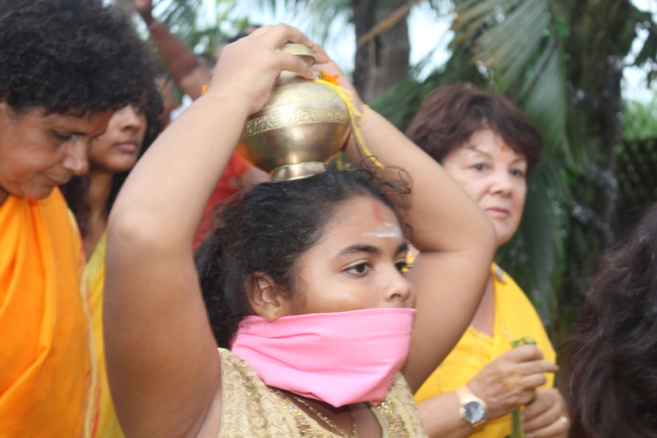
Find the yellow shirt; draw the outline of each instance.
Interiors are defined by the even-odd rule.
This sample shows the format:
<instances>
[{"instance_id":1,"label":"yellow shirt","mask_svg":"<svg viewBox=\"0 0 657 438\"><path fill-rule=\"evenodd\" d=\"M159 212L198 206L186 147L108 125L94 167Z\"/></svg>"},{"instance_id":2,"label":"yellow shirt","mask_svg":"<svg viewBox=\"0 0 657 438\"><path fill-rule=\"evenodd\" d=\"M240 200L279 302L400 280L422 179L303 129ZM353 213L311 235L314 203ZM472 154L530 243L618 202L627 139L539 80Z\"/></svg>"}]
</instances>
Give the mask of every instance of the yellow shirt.
<instances>
[{"instance_id":1,"label":"yellow shirt","mask_svg":"<svg viewBox=\"0 0 657 438\"><path fill-rule=\"evenodd\" d=\"M92 321L96 347L95 354L98 365L100 394L96 438L120 438L124 437L116 416L111 397L106 372L102 318L103 306L103 296L105 273L106 233L104 231L85 267L85 272L89 281Z\"/></svg>"},{"instance_id":2,"label":"yellow shirt","mask_svg":"<svg viewBox=\"0 0 657 438\"><path fill-rule=\"evenodd\" d=\"M513 279L493 263L492 267L495 301L494 332L492 337L469 326L456 346L442 363L423 384L414 396L417 403L442 393L455 390L465 385L482 370L485 365L501 354L512 349L511 342L526 336L533 338L544 355L545 360L553 362L557 359L555 352L539 317L531 303ZM510 434L511 416L506 416L491 420L478 427L471 436L475 438L503 438ZM554 374L547 374L547 386L554 386Z\"/></svg>"}]
</instances>

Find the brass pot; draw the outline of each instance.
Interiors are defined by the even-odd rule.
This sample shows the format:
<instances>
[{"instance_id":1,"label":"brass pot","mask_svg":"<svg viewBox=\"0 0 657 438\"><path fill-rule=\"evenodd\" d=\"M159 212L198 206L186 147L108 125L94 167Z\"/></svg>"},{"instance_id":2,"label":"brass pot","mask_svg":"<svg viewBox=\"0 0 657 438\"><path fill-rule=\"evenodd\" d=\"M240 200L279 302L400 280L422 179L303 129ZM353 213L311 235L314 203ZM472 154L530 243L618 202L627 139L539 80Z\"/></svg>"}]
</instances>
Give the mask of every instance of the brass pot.
<instances>
[{"instance_id":1,"label":"brass pot","mask_svg":"<svg viewBox=\"0 0 657 438\"><path fill-rule=\"evenodd\" d=\"M301 178L325 171L325 163L338 153L347 140L351 127L349 114L345 103L333 89L323 84L302 78L291 72L283 71L277 80L266 105L259 111L248 118L243 131L242 141L238 147L238 151L244 158L255 166L272 174L274 180L283 180ZM299 56L312 65L314 58L312 51L302 44L287 44L278 49Z\"/></svg>"}]
</instances>

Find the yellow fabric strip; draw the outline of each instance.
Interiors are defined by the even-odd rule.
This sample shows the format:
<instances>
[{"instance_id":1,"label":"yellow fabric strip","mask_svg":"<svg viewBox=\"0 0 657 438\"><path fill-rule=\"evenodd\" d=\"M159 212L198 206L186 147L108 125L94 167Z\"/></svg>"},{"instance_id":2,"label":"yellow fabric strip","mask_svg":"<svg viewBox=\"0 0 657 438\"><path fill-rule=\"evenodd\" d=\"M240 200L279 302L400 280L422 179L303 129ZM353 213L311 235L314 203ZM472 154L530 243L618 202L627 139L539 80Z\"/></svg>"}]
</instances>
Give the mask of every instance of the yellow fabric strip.
<instances>
[{"instance_id":1,"label":"yellow fabric strip","mask_svg":"<svg viewBox=\"0 0 657 438\"><path fill-rule=\"evenodd\" d=\"M103 233L85 267L86 276L89 280L91 309L94 337L96 341L95 350L96 361L98 365L99 384L100 396L96 438L120 438L124 437L117 418L109 389L106 371L102 317L103 309L103 297L105 274L106 232Z\"/></svg>"},{"instance_id":2,"label":"yellow fabric strip","mask_svg":"<svg viewBox=\"0 0 657 438\"><path fill-rule=\"evenodd\" d=\"M320 79L316 79L313 81L327 86L334 90L344 102L348 110L351 121L352 131L356 140L357 144L361 149L365 157L378 167L383 168L384 164L380 163L368 148L364 140L360 131L360 127L356 120L359 117L363 117L363 114L352 104L353 96L353 92L331 82Z\"/></svg>"}]
</instances>

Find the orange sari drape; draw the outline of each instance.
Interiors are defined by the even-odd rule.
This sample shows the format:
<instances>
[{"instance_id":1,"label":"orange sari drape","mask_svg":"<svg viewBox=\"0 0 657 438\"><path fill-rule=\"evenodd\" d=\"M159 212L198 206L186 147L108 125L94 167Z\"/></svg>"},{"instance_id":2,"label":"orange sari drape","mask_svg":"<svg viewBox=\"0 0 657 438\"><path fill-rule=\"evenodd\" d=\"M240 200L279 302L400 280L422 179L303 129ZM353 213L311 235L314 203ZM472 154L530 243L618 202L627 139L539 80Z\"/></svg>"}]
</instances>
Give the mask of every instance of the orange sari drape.
<instances>
[{"instance_id":1,"label":"orange sari drape","mask_svg":"<svg viewBox=\"0 0 657 438\"><path fill-rule=\"evenodd\" d=\"M91 437L94 433L98 392L96 370L91 354L93 337L90 328L89 304L86 289L82 287L83 252L79 236L61 193L56 188L48 198L38 201L9 196L0 207L0 437Z\"/></svg>"}]
</instances>

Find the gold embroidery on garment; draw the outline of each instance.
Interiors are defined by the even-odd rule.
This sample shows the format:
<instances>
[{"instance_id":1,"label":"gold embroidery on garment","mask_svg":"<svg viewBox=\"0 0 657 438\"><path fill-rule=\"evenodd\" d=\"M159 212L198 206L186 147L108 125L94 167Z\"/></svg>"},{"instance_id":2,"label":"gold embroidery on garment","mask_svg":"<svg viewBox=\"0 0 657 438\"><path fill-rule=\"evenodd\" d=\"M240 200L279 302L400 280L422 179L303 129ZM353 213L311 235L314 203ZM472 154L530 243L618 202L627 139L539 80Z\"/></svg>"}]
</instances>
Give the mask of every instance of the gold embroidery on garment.
<instances>
[{"instance_id":1,"label":"gold embroidery on garment","mask_svg":"<svg viewBox=\"0 0 657 438\"><path fill-rule=\"evenodd\" d=\"M327 425L334 430L343 438L357 438L357 425L355 413L353 410L352 406L348 406L348 411L350 415L351 430L351 434L348 434L332 420L324 415L303 399L295 394L291 393L292 397L307 408ZM281 390L275 388L271 388L280 396L282 394Z\"/></svg>"},{"instance_id":2,"label":"gold embroidery on garment","mask_svg":"<svg viewBox=\"0 0 657 438\"><path fill-rule=\"evenodd\" d=\"M306 413L299 408L276 389L270 388L271 394L276 397L295 419L296 425L301 437L308 438L341 438L343 435L334 434L316 424L314 420L308 417Z\"/></svg>"},{"instance_id":3,"label":"gold embroidery on garment","mask_svg":"<svg viewBox=\"0 0 657 438\"><path fill-rule=\"evenodd\" d=\"M221 428L217 438L340 438L340 435L334 434L318 424L315 420L284 397L267 386L247 363L227 350L220 349L222 361L222 415ZM372 408L383 431L382 438L419 438L426 437L420 422L419 414L407 385L402 375L398 373L393 386L382 403Z\"/></svg>"},{"instance_id":4,"label":"gold embroidery on garment","mask_svg":"<svg viewBox=\"0 0 657 438\"><path fill-rule=\"evenodd\" d=\"M383 437L398 438L407 438L411 437L405 426L405 423L400 413L395 408L395 404L396 402L391 399L393 397L386 397L379 405L372 407L372 411L374 412L382 427L383 431Z\"/></svg>"}]
</instances>

